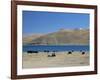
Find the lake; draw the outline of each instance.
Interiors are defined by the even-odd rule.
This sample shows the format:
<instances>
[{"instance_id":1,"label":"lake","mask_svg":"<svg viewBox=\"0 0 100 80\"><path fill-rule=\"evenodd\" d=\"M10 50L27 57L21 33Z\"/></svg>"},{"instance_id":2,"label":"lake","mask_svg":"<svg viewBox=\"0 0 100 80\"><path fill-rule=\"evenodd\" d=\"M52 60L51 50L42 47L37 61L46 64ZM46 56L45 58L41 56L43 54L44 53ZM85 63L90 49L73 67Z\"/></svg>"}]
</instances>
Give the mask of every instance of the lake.
<instances>
[{"instance_id":1,"label":"lake","mask_svg":"<svg viewBox=\"0 0 100 80\"><path fill-rule=\"evenodd\" d=\"M40 52L45 51L47 50L48 51L73 51L71 50L78 51L89 51L89 45L24 45L23 48L23 52L32 51L42 51Z\"/></svg>"}]
</instances>

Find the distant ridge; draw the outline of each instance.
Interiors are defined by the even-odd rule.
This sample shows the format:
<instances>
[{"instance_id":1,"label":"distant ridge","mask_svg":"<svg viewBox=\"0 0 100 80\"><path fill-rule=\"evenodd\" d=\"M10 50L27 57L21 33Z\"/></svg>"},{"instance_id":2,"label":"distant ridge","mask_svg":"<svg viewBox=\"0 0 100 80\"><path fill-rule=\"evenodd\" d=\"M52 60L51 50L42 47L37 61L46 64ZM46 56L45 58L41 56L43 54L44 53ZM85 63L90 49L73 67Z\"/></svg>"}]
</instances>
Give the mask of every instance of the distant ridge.
<instances>
[{"instance_id":1,"label":"distant ridge","mask_svg":"<svg viewBox=\"0 0 100 80\"><path fill-rule=\"evenodd\" d=\"M36 34L37 37L32 36L31 39L31 41L27 42L34 45L67 45L65 44L72 45L85 45L89 44L89 29L72 29L74 30L66 29L60 29L59 31L51 33L45 35L37 36ZM25 44L25 41L24 42Z\"/></svg>"},{"instance_id":2,"label":"distant ridge","mask_svg":"<svg viewBox=\"0 0 100 80\"><path fill-rule=\"evenodd\" d=\"M41 36L43 35L41 34L32 34L28 35L23 35L23 36L22 40L24 45L32 43L32 39L33 40L40 37Z\"/></svg>"}]
</instances>

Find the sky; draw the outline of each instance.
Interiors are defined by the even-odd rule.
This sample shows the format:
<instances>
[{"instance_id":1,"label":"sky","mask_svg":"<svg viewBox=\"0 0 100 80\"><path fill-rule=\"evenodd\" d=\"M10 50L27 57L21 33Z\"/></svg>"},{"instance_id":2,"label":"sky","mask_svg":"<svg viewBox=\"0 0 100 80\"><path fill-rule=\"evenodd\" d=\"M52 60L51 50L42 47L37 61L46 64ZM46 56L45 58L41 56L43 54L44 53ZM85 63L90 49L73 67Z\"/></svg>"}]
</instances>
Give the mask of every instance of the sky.
<instances>
[{"instance_id":1,"label":"sky","mask_svg":"<svg viewBox=\"0 0 100 80\"><path fill-rule=\"evenodd\" d=\"M23 11L22 16L23 21L22 19L23 34L43 34L55 32L61 29L76 29L81 28L85 29L89 28L89 16L90 18L89 14L76 13L72 13L56 12L52 12L36 11Z\"/></svg>"}]
</instances>

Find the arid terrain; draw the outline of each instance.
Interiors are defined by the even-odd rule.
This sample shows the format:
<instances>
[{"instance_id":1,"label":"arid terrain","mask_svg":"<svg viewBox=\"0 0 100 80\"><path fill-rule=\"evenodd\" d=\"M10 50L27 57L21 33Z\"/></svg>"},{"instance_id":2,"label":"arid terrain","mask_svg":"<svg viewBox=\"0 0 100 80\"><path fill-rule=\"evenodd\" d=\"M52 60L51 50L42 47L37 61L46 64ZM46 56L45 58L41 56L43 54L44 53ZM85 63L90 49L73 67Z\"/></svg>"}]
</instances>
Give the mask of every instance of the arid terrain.
<instances>
[{"instance_id":1,"label":"arid terrain","mask_svg":"<svg viewBox=\"0 0 100 80\"><path fill-rule=\"evenodd\" d=\"M81 52L73 52L72 54L68 54L68 52L58 52L57 51L56 56L52 57L48 57L48 55L52 54L50 53L45 53L41 52L37 54L36 53L32 54L23 53L22 61L23 65L22 63L23 68L38 68L53 67L66 67L71 66L69 67L74 66L88 66L89 64L89 52L86 52L86 54L82 55Z\"/></svg>"},{"instance_id":2,"label":"arid terrain","mask_svg":"<svg viewBox=\"0 0 100 80\"><path fill-rule=\"evenodd\" d=\"M38 45L42 45L40 44L44 45L42 44L49 45L65 45L66 44L71 45L69 44L74 45L85 45L89 44L89 30L88 29L84 29L80 30L81 29L76 29L72 30L62 29L63 30L59 30L57 31L52 33L42 34L33 34L30 36L23 37L23 44L31 44L35 45L33 44Z\"/></svg>"}]
</instances>

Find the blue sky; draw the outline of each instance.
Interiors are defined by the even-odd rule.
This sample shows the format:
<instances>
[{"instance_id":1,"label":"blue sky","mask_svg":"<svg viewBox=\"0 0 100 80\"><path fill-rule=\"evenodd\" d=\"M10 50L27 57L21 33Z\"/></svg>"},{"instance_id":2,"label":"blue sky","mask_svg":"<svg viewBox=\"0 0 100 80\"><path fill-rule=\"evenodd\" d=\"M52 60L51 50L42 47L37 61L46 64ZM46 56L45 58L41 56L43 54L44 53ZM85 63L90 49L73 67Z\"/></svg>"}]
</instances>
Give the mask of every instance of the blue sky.
<instances>
[{"instance_id":1,"label":"blue sky","mask_svg":"<svg viewBox=\"0 0 100 80\"><path fill-rule=\"evenodd\" d=\"M23 26L22 24L23 28L23 34L34 34L41 33L39 34L43 33L42 34L55 32L59 30L60 29L71 29L82 28L86 29L89 28L89 14L71 13L54 12L50 12L36 11L23 11L22 16L23 14L22 20L23 18L23 24L22 22Z\"/></svg>"}]
</instances>

